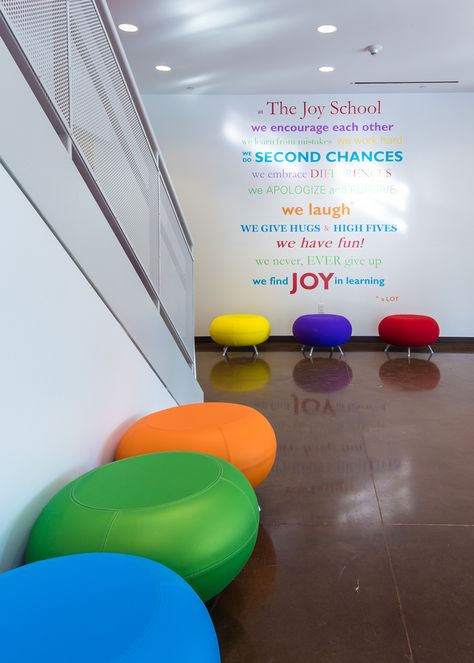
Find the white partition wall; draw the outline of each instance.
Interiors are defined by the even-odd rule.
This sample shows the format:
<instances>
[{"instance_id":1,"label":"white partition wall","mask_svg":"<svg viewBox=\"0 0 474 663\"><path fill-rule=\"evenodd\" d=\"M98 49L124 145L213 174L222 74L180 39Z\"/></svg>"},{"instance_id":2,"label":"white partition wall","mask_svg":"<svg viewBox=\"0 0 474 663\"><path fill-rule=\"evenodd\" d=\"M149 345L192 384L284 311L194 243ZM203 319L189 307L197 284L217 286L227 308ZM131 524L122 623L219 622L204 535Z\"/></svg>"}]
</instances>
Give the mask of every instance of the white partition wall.
<instances>
[{"instance_id":1,"label":"white partition wall","mask_svg":"<svg viewBox=\"0 0 474 663\"><path fill-rule=\"evenodd\" d=\"M273 335L290 335L293 320L299 315L320 310L348 315L356 335L376 335L378 321L387 314L408 312L432 315L439 320L442 336L474 337L474 310L470 303L474 269L471 253L474 242L472 195L474 136L474 94L311 95L303 96L217 95L148 95L144 98L195 239L197 335L207 335L211 318L225 312L258 312L270 318Z\"/></svg>"},{"instance_id":2,"label":"white partition wall","mask_svg":"<svg viewBox=\"0 0 474 663\"><path fill-rule=\"evenodd\" d=\"M187 280L175 293L186 298L162 310L159 290L173 292L166 280L176 275L168 269L159 284L160 260L159 181L161 175L173 189L152 145L150 132L146 133L93 0L55 1L0 0L0 77L2 81L2 103L0 107L0 233L3 249L0 264L0 299L2 307L0 399L3 423L0 472L0 572L21 562L30 527L47 500L69 480L97 465L112 460L115 447L125 428L145 414L171 406L202 400L202 391L195 378L193 342L193 283L191 242L175 194L168 201L173 212L165 220L166 233L172 238L174 222L187 250L181 257L187 263L182 271ZM63 54L73 55L70 70ZM4 21L7 10L10 27Z\"/></svg>"},{"instance_id":3,"label":"white partition wall","mask_svg":"<svg viewBox=\"0 0 474 663\"><path fill-rule=\"evenodd\" d=\"M2 309L1 340L2 372L0 397L2 416L2 461L0 465L0 571L20 563L28 533L37 515L49 498L68 481L98 464L111 461L119 437L134 420L152 411L175 405L175 401L121 326L10 176L2 167L0 171L0 189L2 193L2 214L1 233L4 249L0 263L0 298Z\"/></svg>"}]
</instances>

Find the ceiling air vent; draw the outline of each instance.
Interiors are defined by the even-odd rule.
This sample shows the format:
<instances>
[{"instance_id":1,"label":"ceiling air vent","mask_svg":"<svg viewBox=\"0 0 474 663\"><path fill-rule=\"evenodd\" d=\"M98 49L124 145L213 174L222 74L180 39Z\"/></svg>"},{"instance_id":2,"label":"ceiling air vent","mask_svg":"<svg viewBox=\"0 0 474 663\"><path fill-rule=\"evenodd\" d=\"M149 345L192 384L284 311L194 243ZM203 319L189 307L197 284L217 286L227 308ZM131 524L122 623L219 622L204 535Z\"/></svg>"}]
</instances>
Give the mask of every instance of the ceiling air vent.
<instances>
[{"instance_id":1,"label":"ceiling air vent","mask_svg":"<svg viewBox=\"0 0 474 663\"><path fill-rule=\"evenodd\" d=\"M351 84L356 85L408 85L431 84L457 84L460 82L457 80L437 80L425 81L420 81L356 81Z\"/></svg>"}]
</instances>

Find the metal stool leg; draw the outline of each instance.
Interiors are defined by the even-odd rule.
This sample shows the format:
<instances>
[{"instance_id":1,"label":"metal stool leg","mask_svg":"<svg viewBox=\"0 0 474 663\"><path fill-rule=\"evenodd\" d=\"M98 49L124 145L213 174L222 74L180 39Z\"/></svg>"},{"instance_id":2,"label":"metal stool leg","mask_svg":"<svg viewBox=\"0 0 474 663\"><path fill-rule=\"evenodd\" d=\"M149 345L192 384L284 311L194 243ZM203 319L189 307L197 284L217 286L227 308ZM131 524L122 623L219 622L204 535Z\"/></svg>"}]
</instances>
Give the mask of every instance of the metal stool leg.
<instances>
[{"instance_id":1,"label":"metal stool leg","mask_svg":"<svg viewBox=\"0 0 474 663\"><path fill-rule=\"evenodd\" d=\"M385 349L384 352L388 352L388 351L391 346L391 344L388 344Z\"/></svg>"},{"instance_id":2,"label":"metal stool leg","mask_svg":"<svg viewBox=\"0 0 474 663\"><path fill-rule=\"evenodd\" d=\"M344 357L344 353L340 345L337 346L342 357L343 355Z\"/></svg>"},{"instance_id":3,"label":"metal stool leg","mask_svg":"<svg viewBox=\"0 0 474 663\"><path fill-rule=\"evenodd\" d=\"M430 351L431 354L434 354L434 350L432 349L431 345L428 345L428 347Z\"/></svg>"},{"instance_id":4,"label":"metal stool leg","mask_svg":"<svg viewBox=\"0 0 474 663\"><path fill-rule=\"evenodd\" d=\"M229 346L225 346L223 350L222 356L225 357L227 356L227 354Z\"/></svg>"},{"instance_id":5,"label":"metal stool leg","mask_svg":"<svg viewBox=\"0 0 474 663\"><path fill-rule=\"evenodd\" d=\"M309 358L311 359L313 355L314 346L311 346L311 348L309 354Z\"/></svg>"},{"instance_id":6,"label":"metal stool leg","mask_svg":"<svg viewBox=\"0 0 474 663\"><path fill-rule=\"evenodd\" d=\"M408 347L408 359L410 359L411 355L411 349L412 348Z\"/></svg>"},{"instance_id":7,"label":"metal stool leg","mask_svg":"<svg viewBox=\"0 0 474 663\"><path fill-rule=\"evenodd\" d=\"M259 353L257 348L254 344L253 346L254 352L257 357L259 356Z\"/></svg>"}]
</instances>

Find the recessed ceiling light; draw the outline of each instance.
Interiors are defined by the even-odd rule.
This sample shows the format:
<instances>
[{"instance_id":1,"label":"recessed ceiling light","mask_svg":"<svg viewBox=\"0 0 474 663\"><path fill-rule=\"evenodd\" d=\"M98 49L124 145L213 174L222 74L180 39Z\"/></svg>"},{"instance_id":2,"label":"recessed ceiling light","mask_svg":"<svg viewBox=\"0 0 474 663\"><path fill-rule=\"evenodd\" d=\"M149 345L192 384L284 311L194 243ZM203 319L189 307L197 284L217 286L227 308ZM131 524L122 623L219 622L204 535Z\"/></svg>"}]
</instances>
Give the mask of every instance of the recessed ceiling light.
<instances>
[{"instance_id":1,"label":"recessed ceiling light","mask_svg":"<svg viewBox=\"0 0 474 663\"><path fill-rule=\"evenodd\" d=\"M171 71L171 67L167 65L157 65L156 64L155 69L161 72L167 72Z\"/></svg>"},{"instance_id":2,"label":"recessed ceiling light","mask_svg":"<svg viewBox=\"0 0 474 663\"><path fill-rule=\"evenodd\" d=\"M118 27L121 30L127 32L136 32L138 31L138 27L132 24L127 24L123 23L125 24L119 24Z\"/></svg>"},{"instance_id":3,"label":"recessed ceiling light","mask_svg":"<svg viewBox=\"0 0 474 663\"><path fill-rule=\"evenodd\" d=\"M335 68L331 66L322 66L317 69L321 72L324 73L334 72Z\"/></svg>"},{"instance_id":4,"label":"recessed ceiling light","mask_svg":"<svg viewBox=\"0 0 474 663\"><path fill-rule=\"evenodd\" d=\"M337 31L337 27L333 25L321 25L317 27L317 31L324 34L328 34Z\"/></svg>"}]
</instances>

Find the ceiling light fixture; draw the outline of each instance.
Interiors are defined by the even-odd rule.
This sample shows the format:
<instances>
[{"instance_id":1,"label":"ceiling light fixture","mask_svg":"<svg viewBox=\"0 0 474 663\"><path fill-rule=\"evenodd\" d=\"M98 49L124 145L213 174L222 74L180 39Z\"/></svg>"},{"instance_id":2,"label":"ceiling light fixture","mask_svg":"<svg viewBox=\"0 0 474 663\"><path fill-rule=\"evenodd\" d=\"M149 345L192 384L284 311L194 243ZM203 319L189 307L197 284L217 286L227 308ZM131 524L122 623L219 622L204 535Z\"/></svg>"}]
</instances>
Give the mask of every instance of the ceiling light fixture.
<instances>
[{"instance_id":1,"label":"ceiling light fixture","mask_svg":"<svg viewBox=\"0 0 474 663\"><path fill-rule=\"evenodd\" d=\"M167 72L171 71L171 67L167 65L157 65L156 64L155 69L161 72Z\"/></svg>"},{"instance_id":2,"label":"ceiling light fixture","mask_svg":"<svg viewBox=\"0 0 474 663\"><path fill-rule=\"evenodd\" d=\"M337 31L337 27L333 25L321 25L317 27L317 31L323 34L328 34L333 33Z\"/></svg>"},{"instance_id":3,"label":"ceiling light fixture","mask_svg":"<svg viewBox=\"0 0 474 663\"><path fill-rule=\"evenodd\" d=\"M335 71L335 68L331 66L321 66L317 69L321 72L324 73L329 73Z\"/></svg>"},{"instance_id":4,"label":"ceiling light fixture","mask_svg":"<svg viewBox=\"0 0 474 663\"><path fill-rule=\"evenodd\" d=\"M118 27L121 30L125 32L136 32L138 31L138 27L132 24L127 24L123 23L125 24L119 24Z\"/></svg>"}]
</instances>

